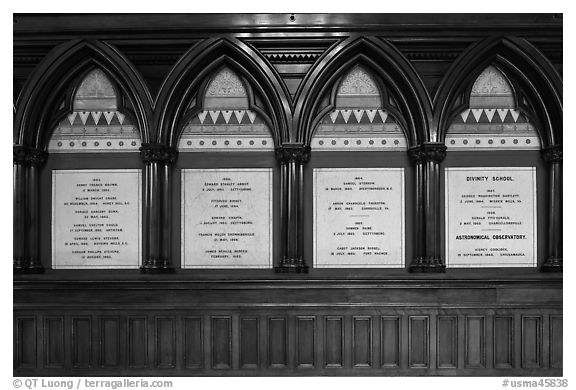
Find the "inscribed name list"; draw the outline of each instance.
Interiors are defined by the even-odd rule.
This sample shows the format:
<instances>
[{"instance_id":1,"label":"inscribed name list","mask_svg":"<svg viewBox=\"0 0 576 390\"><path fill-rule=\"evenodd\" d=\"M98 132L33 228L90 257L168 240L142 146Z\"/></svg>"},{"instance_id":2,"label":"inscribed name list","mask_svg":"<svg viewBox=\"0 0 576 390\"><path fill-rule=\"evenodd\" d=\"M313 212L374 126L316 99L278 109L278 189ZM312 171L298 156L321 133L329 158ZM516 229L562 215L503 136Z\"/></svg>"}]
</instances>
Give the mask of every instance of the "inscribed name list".
<instances>
[{"instance_id":1,"label":"inscribed name list","mask_svg":"<svg viewBox=\"0 0 576 390\"><path fill-rule=\"evenodd\" d=\"M404 267L404 168L319 168L314 170L314 266L318 268L361 268Z\"/></svg>"},{"instance_id":2,"label":"inscribed name list","mask_svg":"<svg viewBox=\"0 0 576 390\"><path fill-rule=\"evenodd\" d=\"M182 260L183 268L272 268L272 169L183 169L182 174Z\"/></svg>"},{"instance_id":3,"label":"inscribed name list","mask_svg":"<svg viewBox=\"0 0 576 390\"><path fill-rule=\"evenodd\" d=\"M447 246L446 251L447 267L532 267L537 265L536 252L536 171L534 167L520 167L500 168L490 167L478 168L446 168L445 175L446 197L446 224Z\"/></svg>"},{"instance_id":4,"label":"inscribed name list","mask_svg":"<svg viewBox=\"0 0 576 390\"><path fill-rule=\"evenodd\" d=\"M52 259L54 269L95 268L105 269L126 268L138 268L141 262L141 171L137 169L127 169L123 170L54 170L52 176Z\"/></svg>"}]
</instances>

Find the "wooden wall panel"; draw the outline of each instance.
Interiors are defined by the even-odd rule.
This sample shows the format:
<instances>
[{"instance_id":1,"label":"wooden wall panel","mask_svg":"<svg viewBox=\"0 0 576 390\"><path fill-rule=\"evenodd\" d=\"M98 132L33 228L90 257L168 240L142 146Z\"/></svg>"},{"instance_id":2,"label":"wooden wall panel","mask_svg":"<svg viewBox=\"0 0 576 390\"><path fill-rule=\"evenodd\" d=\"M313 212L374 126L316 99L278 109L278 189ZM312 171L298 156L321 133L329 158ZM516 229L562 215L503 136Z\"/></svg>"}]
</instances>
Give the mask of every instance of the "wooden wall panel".
<instances>
[{"instance_id":1,"label":"wooden wall panel","mask_svg":"<svg viewBox=\"0 0 576 390\"><path fill-rule=\"evenodd\" d=\"M484 368L486 363L486 350L485 346L486 342L485 325L485 316L467 316L465 320L465 368Z\"/></svg>"},{"instance_id":2,"label":"wooden wall panel","mask_svg":"<svg viewBox=\"0 0 576 390\"><path fill-rule=\"evenodd\" d=\"M119 317L101 317L99 320L99 334L100 356L100 366L103 368L120 368L120 360L121 358L120 353L121 349L120 330L120 321Z\"/></svg>"},{"instance_id":3,"label":"wooden wall panel","mask_svg":"<svg viewBox=\"0 0 576 390\"><path fill-rule=\"evenodd\" d=\"M494 356L494 367L504 369L513 368L514 337L513 316L494 316L494 340L493 344Z\"/></svg>"},{"instance_id":4,"label":"wooden wall panel","mask_svg":"<svg viewBox=\"0 0 576 390\"><path fill-rule=\"evenodd\" d=\"M155 317L155 363L157 368L168 369L176 367L176 350L175 327L175 322L173 317Z\"/></svg>"},{"instance_id":5,"label":"wooden wall panel","mask_svg":"<svg viewBox=\"0 0 576 390\"><path fill-rule=\"evenodd\" d=\"M240 368L258 368L260 360L259 351L259 321L257 317L240 317Z\"/></svg>"},{"instance_id":6,"label":"wooden wall panel","mask_svg":"<svg viewBox=\"0 0 576 390\"><path fill-rule=\"evenodd\" d=\"M64 368L64 351L65 347L64 345L65 341L64 336L64 317L44 317L44 366L47 368Z\"/></svg>"},{"instance_id":7,"label":"wooden wall panel","mask_svg":"<svg viewBox=\"0 0 576 390\"><path fill-rule=\"evenodd\" d=\"M128 317L127 321L128 343L128 368L144 368L148 367L148 342L147 338L148 334L147 327L147 317L143 316L136 317Z\"/></svg>"},{"instance_id":8,"label":"wooden wall panel","mask_svg":"<svg viewBox=\"0 0 576 390\"><path fill-rule=\"evenodd\" d=\"M352 323L353 331L353 339L352 337L353 344L352 359L354 367L372 367L372 318L363 316L355 316Z\"/></svg>"},{"instance_id":9,"label":"wooden wall panel","mask_svg":"<svg viewBox=\"0 0 576 390\"><path fill-rule=\"evenodd\" d=\"M561 368L563 364L563 320L562 316L550 316L550 367L555 368Z\"/></svg>"},{"instance_id":10,"label":"wooden wall panel","mask_svg":"<svg viewBox=\"0 0 576 390\"><path fill-rule=\"evenodd\" d=\"M15 323L14 330L15 334L14 347L14 368L31 369L35 369L37 365L37 337L36 318L32 316L33 317L15 317Z\"/></svg>"},{"instance_id":11,"label":"wooden wall panel","mask_svg":"<svg viewBox=\"0 0 576 390\"><path fill-rule=\"evenodd\" d=\"M409 368L427 368L429 365L429 316L409 316L409 328L408 332L409 340Z\"/></svg>"},{"instance_id":12,"label":"wooden wall panel","mask_svg":"<svg viewBox=\"0 0 576 390\"><path fill-rule=\"evenodd\" d=\"M81 317L72 317L72 367L80 369L89 369L92 367L93 355L92 328L92 321L91 317Z\"/></svg>"},{"instance_id":13,"label":"wooden wall panel","mask_svg":"<svg viewBox=\"0 0 576 390\"><path fill-rule=\"evenodd\" d=\"M271 372L293 375L299 372L315 375L328 375L337 371L347 375L423 375L457 375L461 372L471 375L562 375L562 316L558 310L543 311L507 310L483 315L478 311L443 310L439 313L432 309L408 310L405 315L386 314L376 310L363 309L347 313L334 308L321 310L321 316L312 315L313 310L291 310L285 316L264 310L175 312L169 316L164 312L150 313L133 311L128 314L92 316L84 312L44 314L20 313L14 317L15 341L14 370L21 375L32 372L44 375L63 375L71 370L98 375L114 375L128 372L132 375L213 375L215 370L225 370L234 375L266 375ZM42 367L36 367L36 356L42 356ZM36 346L36 334L40 344Z\"/></svg>"},{"instance_id":14,"label":"wooden wall panel","mask_svg":"<svg viewBox=\"0 0 576 390\"><path fill-rule=\"evenodd\" d=\"M381 319L381 366L389 368L398 368L400 365L400 317L396 316L383 316Z\"/></svg>"},{"instance_id":15,"label":"wooden wall panel","mask_svg":"<svg viewBox=\"0 0 576 390\"><path fill-rule=\"evenodd\" d=\"M437 316L437 354L436 356L438 368L456 368L458 360L457 356L458 344L457 346L458 335L457 316Z\"/></svg>"},{"instance_id":16,"label":"wooden wall panel","mask_svg":"<svg viewBox=\"0 0 576 390\"><path fill-rule=\"evenodd\" d=\"M316 325L316 320L314 316L296 316L296 337L297 341L296 362L296 366L299 368L314 368L315 363Z\"/></svg>"},{"instance_id":17,"label":"wooden wall panel","mask_svg":"<svg viewBox=\"0 0 576 390\"><path fill-rule=\"evenodd\" d=\"M285 317L268 317L268 342L269 366L275 368L282 368L287 367L288 361L288 355L287 321Z\"/></svg>"},{"instance_id":18,"label":"wooden wall panel","mask_svg":"<svg viewBox=\"0 0 576 390\"><path fill-rule=\"evenodd\" d=\"M542 316L522 316L522 368L538 368L542 366Z\"/></svg>"},{"instance_id":19,"label":"wooden wall panel","mask_svg":"<svg viewBox=\"0 0 576 390\"><path fill-rule=\"evenodd\" d=\"M344 346L344 317L338 316L325 316L324 333L325 333L324 342L324 367L337 368L343 367L344 363L344 358L343 354Z\"/></svg>"},{"instance_id":20,"label":"wooden wall panel","mask_svg":"<svg viewBox=\"0 0 576 390\"><path fill-rule=\"evenodd\" d=\"M204 365L204 343L203 330L202 317L198 316L184 317L184 367L188 369L201 369Z\"/></svg>"},{"instance_id":21,"label":"wooden wall panel","mask_svg":"<svg viewBox=\"0 0 576 390\"><path fill-rule=\"evenodd\" d=\"M228 369L232 368L232 318L229 316L215 316L211 318L211 330L212 338L211 342L212 362L212 368L217 369Z\"/></svg>"}]
</instances>

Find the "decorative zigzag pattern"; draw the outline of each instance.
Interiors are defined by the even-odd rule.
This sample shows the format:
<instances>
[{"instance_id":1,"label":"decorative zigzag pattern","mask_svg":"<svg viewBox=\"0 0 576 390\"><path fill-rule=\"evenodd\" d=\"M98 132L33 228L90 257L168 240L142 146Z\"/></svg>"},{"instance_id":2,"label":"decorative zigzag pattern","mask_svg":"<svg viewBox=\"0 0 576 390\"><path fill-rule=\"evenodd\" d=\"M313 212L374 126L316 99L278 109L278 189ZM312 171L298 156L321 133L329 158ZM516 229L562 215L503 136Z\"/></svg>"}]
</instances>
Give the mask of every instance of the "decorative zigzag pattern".
<instances>
[{"instance_id":1,"label":"decorative zigzag pattern","mask_svg":"<svg viewBox=\"0 0 576 390\"><path fill-rule=\"evenodd\" d=\"M465 109L459 116L458 114L452 124L481 124L486 123L486 124L509 123L529 123L529 120L517 110L506 108L492 108L490 109L484 108L478 109Z\"/></svg>"},{"instance_id":2,"label":"decorative zigzag pattern","mask_svg":"<svg viewBox=\"0 0 576 390\"><path fill-rule=\"evenodd\" d=\"M290 54L278 53L272 53L268 54L265 54L266 58L271 62L276 63L312 63L316 61L320 54L312 53L294 53Z\"/></svg>"},{"instance_id":3,"label":"decorative zigzag pattern","mask_svg":"<svg viewBox=\"0 0 576 390\"><path fill-rule=\"evenodd\" d=\"M209 125L251 125L263 122L257 120L257 116L255 112L250 110L207 110L199 113L195 119L191 122L192 124Z\"/></svg>"},{"instance_id":4,"label":"decorative zigzag pattern","mask_svg":"<svg viewBox=\"0 0 576 390\"><path fill-rule=\"evenodd\" d=\"M60 127L91 126L124 126L132 125L125 115L118 111L106 112L102 112L98 111L94 112L80 111L74 111L68 115L66 119L60 123Z\"/></svg>"},{"instance_id":5,"label":"decorative zigzag pattern","mask_svg":"<svg viewBox=\"0 0 576 390\"><path fill-rule=\"evenodd\" d=\"M393 119L386 111L379 109L365 110L367 109L336 109L326 116L327 117L323 120L323 124L371 124L396 123Z\"/></svg>"}]
</instances>

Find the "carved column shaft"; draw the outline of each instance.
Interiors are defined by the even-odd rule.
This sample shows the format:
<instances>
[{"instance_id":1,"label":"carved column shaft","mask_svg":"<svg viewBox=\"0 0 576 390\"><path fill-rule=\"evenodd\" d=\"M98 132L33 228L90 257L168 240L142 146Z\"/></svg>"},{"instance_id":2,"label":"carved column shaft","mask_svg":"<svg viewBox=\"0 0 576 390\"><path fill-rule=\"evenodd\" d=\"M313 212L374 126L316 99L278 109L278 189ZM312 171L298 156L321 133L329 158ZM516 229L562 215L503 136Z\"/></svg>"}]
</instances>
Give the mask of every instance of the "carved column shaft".
<instances>
[{"instance_id":1,"label":"carved column shaft","mask_svg":"<svg viewBox=\"0 0 576 390\"><path fill-rule=\"evenodd\" d=\"M141 146L141 156L145 164L145 188L144 205L145 243L143 257L142 273L161 273L174 271L171 262L171 224L170 215L171 181L170 170L177 157L177 151L172 148L159 144L148 143Z\"/></svg>"},{"instance_id":2,"label":"carved column shaft","mask_svg":"<svg viewBox=\"0 0 576 390\"><path fill-rule=\"evenodd\" d=\"M563 269L563 246L562 233L563 229L562 204L562 145L556 145L542 150L542 155L544 159L549 165L549 203L548 208L549 212L548 229L548 252L546 261L542 265L541 270L545 272L561 272Z\"/></svg>"},{"instance_id":3,"label":"carved column shaft","mask_svg":"<svg viewBox=\"0 0 576 390\"><path fill-rule=\"evenodd\" d=\"M25 206L26 204L25 193L26 182L25 169L22 164L18 163L15 161L13 165L13 255L14 267L20 267L23 260L26 256L25 233L25 219L26 211Z\"/></svg>"},{"instance_id":4,"label":"carved column shaft","mask_svg":"<svg viewBox=\"0 0 576 390\"><path fill-rule=\"evenodd\" d=\"M160 257L171 264L171 222L171 218L168 217L171 215L171 190L172 186L171 167L173 162L162 164L162 170L161 175L162 179L161 186L162 193L161 200L161 207L162 225L161 223L162 239L160 242Z\"/></svg>"},{"instance_id":5,"label":"carved column shaft","mask_svg":"<svg viewBox=\"0 0 576 390\"><path fill-rule=\"evenodd\" d=\"M416 214L415 237L414 255L416 259L424 258L425 254L426 240L425 224L426 218L425 219L424 192L424 166L422 161L415 161L416 179L416 205L415 210Z\"/></svg>"},{"instance_id":6,"label":"carved column shaft","mask_svg":"<svg viewBox=\"0 0 576 390\"><path fill-rule=\"evenodd\" d=\"M42 273L44 269L40 261L40 253L39 248L40 244L39 201L39 184L40 170L46 161L48 153L42 150L21 145L15 145L13 149L14 197L14 241L13 268L15 273Z\"/></svg>"},{"instance_id":7,"label":"carved column shaft","mask_svg":"<svg viewBox=\"0 0 576 390\"><path fill-rule=\"evenodd\" d=\"M310 157L310 147L302 144L286 144L276 149L276 157L280 164L281 182L281 196L282 250L282 258L279 264L275 269L276 272L308 272L308 267L305 262L303 256L303 207L304 203L303 198L303 167Z\"/></svg>"},{"instance_id":8,"label":"carved column shaft","mask_svg":"<svg viewBox=\"0 0 576 390\"><path fill-rule=\"evenodd\" d=\"M441 258L440 212L441 208L440 201L440 164L446 156L446 147L442 144L424 144L409 150L410 156L416 166L416 239L415 258L409 268L409 272L445 272L445 266Z\"/></svg>"}]
</instances>

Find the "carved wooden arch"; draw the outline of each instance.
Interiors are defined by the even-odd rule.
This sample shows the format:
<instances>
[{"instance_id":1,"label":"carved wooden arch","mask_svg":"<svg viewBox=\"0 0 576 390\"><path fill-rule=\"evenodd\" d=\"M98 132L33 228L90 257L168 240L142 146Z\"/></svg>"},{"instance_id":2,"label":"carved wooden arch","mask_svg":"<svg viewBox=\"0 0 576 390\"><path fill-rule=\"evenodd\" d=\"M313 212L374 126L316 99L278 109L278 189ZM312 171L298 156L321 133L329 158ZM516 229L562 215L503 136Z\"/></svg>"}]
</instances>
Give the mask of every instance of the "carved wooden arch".
<instances>
[{"instance_id":1,"label":"carved wooden arch","mask_svg":"<svg viewBox=\"0 0 576 390\"><path fill-rule=\"evenodd\" d=\"M115 48L107 43L94 40L73 40L58 46L48 54L27 80L17 101L16 113L14 121L14 142L42 149L46 147L47 138L45 134L53 129L49 129L51 115L62 115L57 106L74 81L95 67L101 69L112 82L119 88L119 92L127 98L134 110L135 120L141 135L142 142L149 142L150 136L149 124L152 113L152 99L145 83L131 63Z\"/></svg>"},{"instance_id":2,"label":"carved wooden arch","mask_svg":"<svg viewBox=\"0 0 576 390\"><path fill-rule=\"evenodd\" d=\"M158 135L157 142L173 147L177 147L178 140L185 124L184 119L192 98L199 92L205 81L218 69L226 65L238 75L248 81L249 87L253 89L263 101L264 107L256 107L254 101L249 101L250 107L261 113L265 112L270 117L272 136L277 147L289 138L291 114L288 91L277 73L261 55L244 43L234 38L213 38L205 41L193 47L187 52L183 56L172 69L162 85L156 104L158 108L154 122L158 129Z\"/></svg>"},{"instance_id":3,"label":"carved wooden arch","mask_svg":"<svg viewBox=\"0 0 576 390\"><path fill-rule=\"evenodd\" d=\"M338 79L356 65L360 65L371 71L373 75L383 81L389 94L393 96L398 105L397 110L406 124L405 130L409 146L413 146L428 140L429 121L432 117L432 110L430 98L422 81L413 67L400 51L386 41L372 37L349 38L335 46L328 52L324 54L304 80L296 95L297 104L295 108L294 125L297 130L296 141L309 144L313 134L315 122L321 101L325 95Z\"/></svg>"},{"instance_id":4,"label":"carved wooden arch","mask_svg":"<svg viewBox=\"0 0 576 390\"><path fill-rule=\"evenodd\" d=\"M551 63L537 49L524 39L513 37L492 37L475 44L465 51L452 65L441 82L434 98L434 119L433 134L436 142L443 143L455 111L465 106L467 102L461 100L462 94L466 92L485 68L490 65L496 66L510 82L518 108L530 118L535 123L541 139L543 148L562 143L563 116L562 99L562 81L558 73ZM528 106L522 102L523 98L527 100Z\"/></svg>"}]
</instances>

